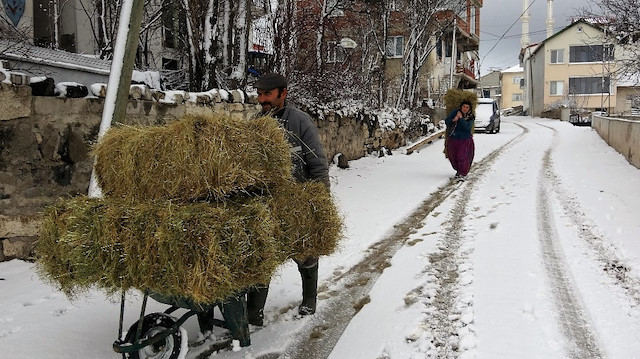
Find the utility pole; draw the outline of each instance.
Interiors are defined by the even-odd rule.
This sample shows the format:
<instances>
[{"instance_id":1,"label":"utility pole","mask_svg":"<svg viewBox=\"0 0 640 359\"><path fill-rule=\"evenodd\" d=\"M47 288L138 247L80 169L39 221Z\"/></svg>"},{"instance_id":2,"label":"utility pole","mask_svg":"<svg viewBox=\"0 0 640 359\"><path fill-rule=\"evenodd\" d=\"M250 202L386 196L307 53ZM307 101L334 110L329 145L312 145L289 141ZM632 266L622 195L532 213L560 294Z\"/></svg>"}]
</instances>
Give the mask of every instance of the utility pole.
<instances>
[{"instance_id":1,"label":"utility pole","mask_svg":"<svg viewBox=\"0 0 640 359\"><path fill-rule=\"evenodd\" d=\"M457 18L454 18L453 27L452 44L451 49L450 80L449 85L449 89L453 88L453 78L454 70L456 63L456 54L457 50L456 45L456 40L457 22ZM454 14L454 16L458 16L456 15Z\"/></svg>"},{"instance_id":2,"label":"utility pole","mask_svg":"<svg viewBox=\"0 0 640 359\"><path fill-rule=\"evenodd\" d=\"M108 129L110 128L113 121L121 122L126 113L133 68L139 40L139 35L143 10L144 0L124 0L121 9L119 24L115 45L114 52L104 105L102 117L97 140L99 142ZM97 183L95 168L92 172L89 187L89 197L102 197L101 190Z\"/></svg>"}]
</instances>

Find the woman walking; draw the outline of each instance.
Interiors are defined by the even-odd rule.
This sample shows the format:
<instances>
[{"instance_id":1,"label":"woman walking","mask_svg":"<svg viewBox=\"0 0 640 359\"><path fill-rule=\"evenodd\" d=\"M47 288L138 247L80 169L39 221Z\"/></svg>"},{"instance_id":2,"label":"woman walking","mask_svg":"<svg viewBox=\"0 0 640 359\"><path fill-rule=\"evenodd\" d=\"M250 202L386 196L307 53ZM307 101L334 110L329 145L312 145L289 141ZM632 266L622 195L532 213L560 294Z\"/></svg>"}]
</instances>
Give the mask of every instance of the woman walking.
<instances>
[{"instance_id":1,"label":"woman walking","mask_svg":"<svg viewBox=\"0 0 640 359\"><path fill-rule=\"evenodd\" d=\"M462 181L464 180L469 171L474 157L475 149L473 138L472 130L475 117L473 114L471 101L463 100L459 109L453 110L445 120L448 129L447 148L447 155L452 166L456 172L455 179Z\"/></svg>"}]
</instances>

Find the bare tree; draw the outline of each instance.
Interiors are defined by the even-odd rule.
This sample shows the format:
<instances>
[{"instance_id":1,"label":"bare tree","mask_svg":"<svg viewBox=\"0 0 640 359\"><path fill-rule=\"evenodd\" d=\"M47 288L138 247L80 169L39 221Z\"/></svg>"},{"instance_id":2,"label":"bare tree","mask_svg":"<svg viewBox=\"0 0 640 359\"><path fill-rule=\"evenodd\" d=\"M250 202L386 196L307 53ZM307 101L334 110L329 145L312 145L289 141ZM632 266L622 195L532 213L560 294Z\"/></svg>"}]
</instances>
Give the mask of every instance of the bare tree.
<instances>
[{"instance_id":1,"label":"bare tree","mask_svg":"<svg viewBox=\"0 0 640 359\"><path fill-rule=\"evenodd\" d=\"M592 0L589 7L582 10L582 13L585 18L590 19L597 23L604 24L605 34L608 40L618 45L618 49L622 50L621 56L618 56L618 71L622 74L640 74L640 8L637 0Z\"/></svg>"},{"instance_id":2,"label":"bare tree","mask_svg":"<svg viewBox=\"0 0 640 359\"><path fill-rule=\"evenodd\" d=\"M436 40L442 37L444 32L455 24L455 17L460 14L466 7L466 1L462 0L410 0L407 16L407 26L409 30L408 38L403 53L403 68L402 81L396 105L400 107L415 107L417 102L419 74L431 53L436 47ZM448 15L439 20L436 14L443 13Z\"/></svg>"},{"instance_id":3,"label":"bare tree","mask_svg":"<svg viewBox=\"0 0 640 359\"><path fill-rule=\"evenodd\" d=\"M300 88L306 96L324 101L330 101L343 98L356 99L374 107L389 105L408 108L416 106L420 90L420 76L425 73L427 61L442 34L453 25L453 19L466 8L467 0L312 0L304 2L280 0L274 23L276 46L273 68L286 72ZM389 83L390 56L395 57L393 64L397 72L397 63L401 60L401 74L399 80ZM393 54L389 55L390 41L398 40L398 35L402 35L402 41L394 42ZM436 15L446 11L451 16L443 18ZM355 45L349 45L349 40L354 40Z\"/></svg>"}]
</instances>

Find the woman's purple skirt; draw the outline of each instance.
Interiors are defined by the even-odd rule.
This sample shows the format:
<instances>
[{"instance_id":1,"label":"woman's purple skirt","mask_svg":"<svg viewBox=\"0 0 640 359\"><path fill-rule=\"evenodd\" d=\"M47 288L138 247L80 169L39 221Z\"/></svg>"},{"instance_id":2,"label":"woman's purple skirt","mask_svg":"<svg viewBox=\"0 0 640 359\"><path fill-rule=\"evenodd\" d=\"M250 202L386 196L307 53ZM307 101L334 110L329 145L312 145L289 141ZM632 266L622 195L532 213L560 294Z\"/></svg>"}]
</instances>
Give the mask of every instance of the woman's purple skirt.
<instances>
[{"instance_id":1,"label":"woman's purple skirt","mask_svg":"<svg viewBox=\"0 0 640 359\"><path fill-rule=\"evenodd\" d=\"M447 154L453 168L457 171L456 175L466 176L470 169L475 153L475 147L473 138L461 139L457 139L449 137L447 140Z\"/></svg>"}]
</instances>

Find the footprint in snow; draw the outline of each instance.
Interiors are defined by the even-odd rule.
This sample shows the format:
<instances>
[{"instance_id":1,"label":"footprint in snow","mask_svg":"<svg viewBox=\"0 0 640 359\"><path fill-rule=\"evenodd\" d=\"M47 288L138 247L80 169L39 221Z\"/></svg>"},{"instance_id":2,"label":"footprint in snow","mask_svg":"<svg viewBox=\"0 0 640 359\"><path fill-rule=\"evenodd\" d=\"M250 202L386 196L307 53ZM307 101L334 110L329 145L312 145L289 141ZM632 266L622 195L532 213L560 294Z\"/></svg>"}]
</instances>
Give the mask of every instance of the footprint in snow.
<instances>
[{"instance_id":1,"label":"footprint in snow","mask_svg":"<svg viewBox=\"0 0 640 359\"><path fill-rule=\"evenodd\" d=\"M56 298L57 296L56 294L52 293L48 295L38 299L34 299L30 301L26 301L21 304L25 307L33 306Z\"/></svg>"},{"instance_id":2,"label":"footprint in snow","mask_svg":"<svg viewBox=\"0 0 640 359\"><path fill-rule=\"evenodd\" d=\"M59 317L64 315L68 313L72 308L73 307L69 307L65 308L61 308L57 309L52 312L53 316Z\"/></svg>"},{"instance_id":3,"label":"footprint in snow","mask_svg":"<svg viewBox=\"0 0 640 359\"><path fill-rule=\"evenodd\" d=\"M4 338L15 333L19 332L22 328L23 327L14 327L14 328L4 331L0 332L0 339Z\"/></svg>"},{"instance_id":4,"label":"footprint in snow","mask_svg":"<svg viewBox=\"0 0 640 359\"><path fill-rule=\"evenodd\" d=\"M523 309L523 314L524 318L530 321L534 321L537 319L535 313L535 309L532 304L526 303L525 302Z\"/></svg>"}]
</instances>

